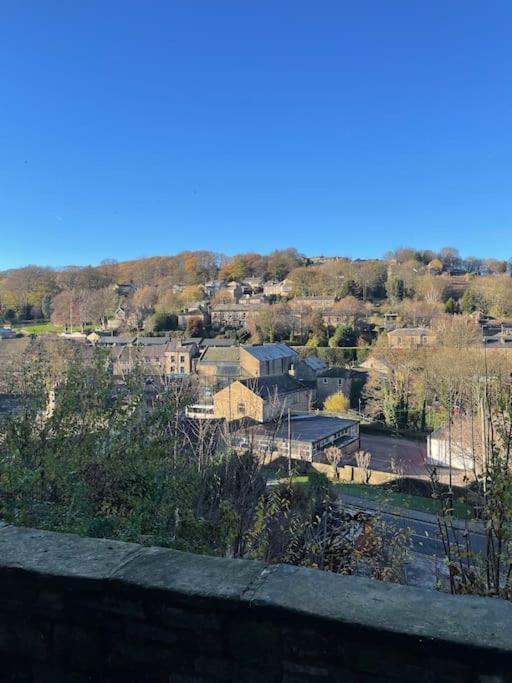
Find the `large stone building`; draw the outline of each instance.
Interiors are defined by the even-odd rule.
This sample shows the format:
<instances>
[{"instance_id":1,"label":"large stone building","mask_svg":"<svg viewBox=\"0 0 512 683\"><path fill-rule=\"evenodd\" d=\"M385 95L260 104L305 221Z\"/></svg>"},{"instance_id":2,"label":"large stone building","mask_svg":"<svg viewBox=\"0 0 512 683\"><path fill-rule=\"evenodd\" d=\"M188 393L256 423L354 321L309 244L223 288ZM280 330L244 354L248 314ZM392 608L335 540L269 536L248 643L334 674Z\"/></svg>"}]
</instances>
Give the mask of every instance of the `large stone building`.
<instances>
[{"instance_id":1,"label":"large stone building","mask_svg":"<svg viewBox=\"0 0 512 683\"><path fill-rule=\"evenodd\" d=\"M246 327L249 317L258 309L257 305L234 303L222 303L211 306L211 322L212 328L217 330L225 328L236 329L240 329Z\"/></svg>"},{"instance_id":2,"label":"large stone building","mask_svg":"<svg viewBox=\"0 0 512 683\"><path fill-rule=\"evenodd\" d=\"M387 333L388 343L391 348L406 349L433 346L437 343L437 335L431 329L422 327L416 327L412 328L399 328Z\"/></svg>"},{"instance_id":3,"label":"large stone building","mask_svg":"<svg viewBox=\"0 0 512 683\"><path fill-rule=\"evenodd\" d=\"M114 374L121 377L139 367L146 375L163 376L182 376L189 375L194 372L196 359L198 355L198 349L196 344L184 344L180 339L174 339L162 344L152 344L136 345L113 349L111 356Z\"/></svg>"},{"instance_id":4,"label":"large stone building","mask_svg":"<svg viewBox=\"0 0 512 683\"><path fill-rule=\"evenodd\" d=\"M298 353L283 343L270 343L266 344L240 347L240 365L243 373L250 377L255 377L274 376L288 374L294 365L299 359Z\"/></svg>"},{"instance_id":5,"label":"large stone building","mask_svg":"<svg viewBox=\"0 0 512 683\"><path fill-rule=\"evenodd\" d=\"M315 397L315 391L309 387L305 386L288 375L260 377L237 380L215 394L213 398L215 417L229 422L237 420L248 419L261 423L269 421L284 415L289 410L295 412L306 412L310 410Z\"/></svg>"}]
</instances>

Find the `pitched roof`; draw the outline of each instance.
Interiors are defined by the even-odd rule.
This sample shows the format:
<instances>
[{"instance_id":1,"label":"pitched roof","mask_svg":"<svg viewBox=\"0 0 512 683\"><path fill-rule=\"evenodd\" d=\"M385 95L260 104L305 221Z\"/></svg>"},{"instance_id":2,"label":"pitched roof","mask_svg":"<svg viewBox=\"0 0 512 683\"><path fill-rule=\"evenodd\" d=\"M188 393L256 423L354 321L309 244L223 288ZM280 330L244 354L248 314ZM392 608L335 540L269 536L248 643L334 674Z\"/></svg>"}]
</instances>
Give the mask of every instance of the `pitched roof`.
<instances>
[{"instance_id":1,"label":"pitched roof","mask_svg":"<svg viewBox=\"0 0 512 683\"><path fill-rule=\"evenodd\" d=\"M350 368L338 367L330 367L319 374L319 378L352 378L363 377L364 373L360 371L354 370Z\"/></svg>"},{"instance_id":2,"label":"pitched roof","mask_svg":"<svg viewBox=\"0 0 512 683\"><path fill-rule=\"evenodd\" d=\"M241 379L239 382L261 397L266 398L291 393L302 390L306 388L299 382L288 375L273 376L254 378Z\"/></svg>"},{"instance_id":3,"label":"pitched roof","mask_svg":"<svg viewBox=\"0 0 512 683\"><path fill-rule=\"evenodd\" d=\"M432 330L428 328L422 327L413 327L411 328L399 328L392 331L388 332L388 336L408 336L429 335L434 334Z\"/></svg>"},{"instance_id":4,"label":"pitched roof","mask_svg":"<svg viewBox=\"0 0 512 683\"><path fill-rule=\"evenodd\" d=\"M317 371L325 370L327 367L326 363L321 359L316 356L310 356L304 359L304 363L312 370Z\"/></svg>"},{"instance_id":5,"label":"pitched roof","mask_svg":"<svg viewBox=\"0 0 512 683\"><path fill-rule=\"evenodd\" d=\"M120 335L116 336L110 335L106 335L99 338L96 343L99 345L115 345L119 346L124 345L128 345L134 343L136 336Z\"/></svg>"},{"instance_id":6,"label":"pitched roof","mask_svg":"<svg viewBox=\"0 0 512 683\"><path fill-rule=\"evenodd\" d=\"M205 338L200 342L201 347L233 347L239 345L237 340L232 338Z\"/></svg>"},{"instance_id":7,"label":"pitched roof","mask_svg":"<svg viewBox=\"0 0 512 683\"><path fill-rule=\"evenodd\" d=\"M268 343L268 344L249 346L244 346L243 349L254 357L261 361L275 360L281 358L293 357L294 358L298 357L298 353L283 343Z\"/></svg>"},{"instance_id":8,"label":"pitched roof","mask_svg":"<svg viewBox=\"0 0 512 683\"><path fill-rule=\"evenodd\" d=\"M145 346L164 345L169 342L170 338L166 336L159 337L139 336L134 343L138 346Z\"/></svg>"}]
</instances>

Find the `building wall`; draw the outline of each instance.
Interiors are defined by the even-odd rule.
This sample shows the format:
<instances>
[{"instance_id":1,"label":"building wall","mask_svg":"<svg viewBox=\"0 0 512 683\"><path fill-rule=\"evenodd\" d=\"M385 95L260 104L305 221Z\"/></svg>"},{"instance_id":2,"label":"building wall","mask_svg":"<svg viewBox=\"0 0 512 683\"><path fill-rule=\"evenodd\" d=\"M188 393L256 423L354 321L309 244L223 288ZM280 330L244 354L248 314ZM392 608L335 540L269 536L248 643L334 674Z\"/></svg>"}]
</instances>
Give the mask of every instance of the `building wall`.
<instances>
[{"instance_id":1,"label":"building wall","mask_svg":"<svg viewBox=\"0 0 512 683\"><path fill-rule=\"evenodd\" d=\"M352 378L347 378L317 377L317 399L320 404L323 404L327 397L337 393L341 392L350 400L352 382Z\"/></svg>"},{"instance_id":2,"label":"building wall","mask_svg":"<svg viewBox=\"0 0 512 683\"><path fill-rule=\"evenodd\" d=\"M294 360L293 356L276 358L271 360L260 360L252 355L252 354L241 346L240 353L240 365L250 376L255 377L277 376L281 375L288 374Z\"/></svg>"},{"instance_id":3,"label":"building wall","mask_svg":"<svg viewBox=\"0 0 512 683\"><path fill-rule=\"evenodd\" d=\"M264 400L238 381L236 381L227 387L221 390L214 395L214 414L216 418L230 420L249 418L259 422L264 422Z\"/></svg>"}]
</instances>

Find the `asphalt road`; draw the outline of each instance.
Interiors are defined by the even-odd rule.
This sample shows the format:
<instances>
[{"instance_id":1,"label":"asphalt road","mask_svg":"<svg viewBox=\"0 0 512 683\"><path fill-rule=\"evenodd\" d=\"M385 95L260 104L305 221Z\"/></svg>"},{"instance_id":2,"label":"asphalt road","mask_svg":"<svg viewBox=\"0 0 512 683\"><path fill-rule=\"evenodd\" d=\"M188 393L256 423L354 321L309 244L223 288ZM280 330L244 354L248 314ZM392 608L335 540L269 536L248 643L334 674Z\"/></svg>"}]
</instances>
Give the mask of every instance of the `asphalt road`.
<instances>
[{"instance_id":1,"label":"asphalt road","mask_svg":"<svg viewBox=\"0 0 512 683\"><path fill-rule=\"evenodd\" d=\"M423 514L418 516L411 517L402 510L397 508L396 511L377 509L377 514L388 524L396 529L409 529L411 533L411 548L414 552L432 557L444 557L445 553L442 540L440 536L437 518L432 515ZM472 529L464 530L463 523L459 522L456 527L447 526L451 545L458 544L461 549L466 549L466 533L469 543L471 553L485 553L486 540L484 534ZM341 495L346 505L370 512L375 512L375 507L371 502Z\"/></svg>"}]
</instances>

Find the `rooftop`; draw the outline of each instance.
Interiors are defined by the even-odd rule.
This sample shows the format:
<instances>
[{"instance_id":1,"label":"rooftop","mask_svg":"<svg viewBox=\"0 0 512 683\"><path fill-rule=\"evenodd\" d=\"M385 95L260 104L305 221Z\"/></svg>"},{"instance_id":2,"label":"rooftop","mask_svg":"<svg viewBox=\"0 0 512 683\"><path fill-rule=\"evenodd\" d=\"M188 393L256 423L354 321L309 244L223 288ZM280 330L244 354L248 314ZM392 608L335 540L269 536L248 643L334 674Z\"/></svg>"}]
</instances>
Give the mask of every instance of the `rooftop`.
<instances>
[{"instance_id":1,"label":"rooftop","mask_svg":"<svg viewBox=\"0 0 512 683\"><path fill-rule=\"evenodd\" d=\"M358 423L356 420L352 420L326 416L314 415L301 415L293 416L290 421L291 437L293 441L315 442L321 439L326 438L340 431ZM260 433L264 431L269 431L277 438L288 439L288 422L286 419L276 426L275 422L256 425L250 428Z\"/></svg>"},{"instance_id":2,"label":"rooftop","mask_svg":"<svg viewBox=\"0 0 512 683\"><path fill-rule=\"evenodd\" d=\"M364 376L363 372L349 368L341 367L332 367L325 370L319 374L319 378L355 378Z\"/></svg>"},{"instance_id":3,"label":"rooftop","mask_svg":"<svg viewBox=\"0 0 512 683\"><path fill-rule=\"evenodd\" d=\"M267 361L290 357L296 358L298 355L295 351L283 343L268 343L268 344L248 346L244 346L243 349L254 357L261 361Z\"/></svg>"},{"instance_id":4,"label":"rooftop","mask_svg":"<svg viewBox=\"0 0 512 683\"><path fill-rule=\"evenodd\" d=\"M281 395L298 391L305 388L302 384L288 375L279 375L275 376L241 379L241 383L255 393L264 398L272 397L276 395Z\"/></svg>"},{"instance_id":5,"label":"rooftop","mask_svg":"<svg viewBox=\"0 0 512 683\"><path fill-rule=\"evenodd\" d=\"M408 336L429 335L434 334L432 330L428 328L422 327L412 327L410 328L399 328L392 331L388 332L388 336Z\"/></svg>"}]
</instances>

